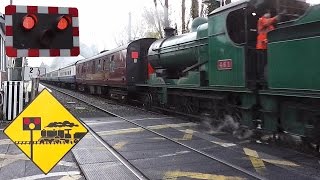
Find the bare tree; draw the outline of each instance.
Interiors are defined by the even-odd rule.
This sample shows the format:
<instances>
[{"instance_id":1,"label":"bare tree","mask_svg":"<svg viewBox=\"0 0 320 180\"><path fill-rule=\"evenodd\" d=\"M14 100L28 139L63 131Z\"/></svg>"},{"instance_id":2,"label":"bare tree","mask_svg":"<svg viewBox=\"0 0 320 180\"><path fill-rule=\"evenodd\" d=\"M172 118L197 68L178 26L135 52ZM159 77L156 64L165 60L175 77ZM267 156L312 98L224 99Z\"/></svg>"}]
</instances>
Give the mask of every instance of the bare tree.
<instances>
[{"instance_id":1,"label":"bare tree","mask_svg":"<svg viewBox=\"0 0 320 180\"><path fill-rule=\"evenodd\" d=\"M113 37L114 41L117 46L121 46L126 44L131 41L134 40L144 37L145 35L148 31L148 29L144 28L140 28L146 26L144 22L137 20L140 23L135 23L131 24L131 27L129 27L130 25L125 26L114 33ZM130 34L131 38L129 39L128 31L130 28L131 33Z\"/></svg>"},{"instance_id":2,"label":"bare tree","mask_svg":"<svg viewBox=\"0 0 320 180\"><path fill-rule=\"evenodd\" d=\"M200 15L202 17L206 16L204 15L205 7L204 3L201 3L201 6Z\"/></svg>"},{"instance_id":3,"label":"bare tree","mask_svg":"<svg viewBox=\"0 0 320 180\"><path fill-rule=\"evenodd\" d=\"M169 17L168 13L169 7L168 0L165 0L164 13L164 26L165 28L170 26L169 23L169 18L168 15Z\"/></svg>"},{"instance_id":4,"label":"bare tree","mask_svg":"<svg viewBox=\"0 0 320 180\"><path fill-rule=\"evenodd\" d=\"M182 22L181 20L182 24L182 33L185 33L186 31L185 15L185 0L182 0L181 9L182 14L181 18Z\"/></svg>"},{"instance_id":5,"label":"bare tree","mask_svg":"<svg viewBox=\"0 0 320 180\"><path fill-rule=\"evenodd\" d=\"M117 46L121 46L127 43L128 43L127 32L127 27L126 27L124 28L119 32L115 33L114 32L113 39L114 37L114 42Z\"/></svg>"},{"instance_id":6,"label":"bare tree","mask_svg":"<svg viewBox=\"0 0 320 180\"><path fill-rule=\"evenodd\" d=\"M202 13L203 13L202 16L207 16L208 15L214 10L219 7L220 7L220 2L218 1L212 1L210 4L209 3L205 9Z\"/></svg>"},{"instance_id":7,"label":"bare tree","mask_svg":"<svg viewBox=\"0 0 320 180\"><path fill-rule=\"evenodd\" d=\"M157 14L158 12L160 17L161 15L162 17L163 13L162 11L155 12L154 10L147 8L145 8L143 13L142 16L143 20L145 23L145 27L148 27L146 28L145 29L147 34L152 34L151 38L152 37L162 38L162 24L161 20L159 25L159 19L157 18Z\"/></svg>"},{"instance_id":8,"label":"bare tree","mask_svg":"<svg viewBox=\"0 0 320 180\"><path fill-rule=\"evenodd\" d=\"M156 14L158 27L157 28L159 33L162 39L163 36L162 35L161 20L159 16L158 8L157 4L157 0L154 0L154 3Z\"/></svg>"},{"instance_id":9,"label":"bare tree","mask_svg":"<svg viewBox=\"0 0 320 180\"><path fill-rule=\"evenodd\" d=\"M199 17L199 4L198 0L192 0L191 8L191 12L190 12L192 20L193 19L194 19L198 17Z\"/></svg>"}]
</instances>

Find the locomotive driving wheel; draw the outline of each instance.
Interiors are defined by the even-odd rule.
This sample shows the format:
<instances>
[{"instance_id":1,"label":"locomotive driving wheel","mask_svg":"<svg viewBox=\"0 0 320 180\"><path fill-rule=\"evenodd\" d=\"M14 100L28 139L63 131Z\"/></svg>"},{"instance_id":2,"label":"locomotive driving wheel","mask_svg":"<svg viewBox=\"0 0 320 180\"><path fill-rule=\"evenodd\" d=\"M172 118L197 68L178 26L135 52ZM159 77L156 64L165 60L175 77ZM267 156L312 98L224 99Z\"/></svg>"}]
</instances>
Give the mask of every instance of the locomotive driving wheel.
<instances>
[{"instance_id":1,"label":"locomotive driving wheel","mask_svg":"<svg viewBox=\"0 0 320 180\"><path fill-rule=\"evenodd\" d=\"M148 110L150 110L152 106L153 102L153 99L151 94L149 93L147 93L143 95L143 101L142 99L143 103L143 107Z\"/></svg>"},{"instance_id":2,"label":"locomotive driving wheel","mask_svg":"<svg viewBox=\"0 0 320 180\"><path fill-rule=\"evenodd\" d=\"M184 110L186 113L191 114L197 114L197 113L199 110L198 103L194 103L191 98L186 98L183 104Z\"/></svg>"}]
</instances>

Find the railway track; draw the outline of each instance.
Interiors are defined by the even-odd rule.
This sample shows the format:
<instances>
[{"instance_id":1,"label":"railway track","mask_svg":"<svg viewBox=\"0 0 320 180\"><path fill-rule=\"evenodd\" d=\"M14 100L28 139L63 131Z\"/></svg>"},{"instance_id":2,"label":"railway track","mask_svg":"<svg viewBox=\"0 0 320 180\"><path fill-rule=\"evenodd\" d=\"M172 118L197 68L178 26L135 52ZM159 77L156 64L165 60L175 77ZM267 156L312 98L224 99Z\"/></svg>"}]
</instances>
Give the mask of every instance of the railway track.
<instances>
[{"instance_id":1,"label":"railway track","mask_svg":"<svg viewBox=\"0 0 320 180\"><path fill-rule=\"evenodd\" d=\"M73 98L79 101L97 109L114 117L120 118L120 119L146 131L150 132L158 136L174 143L178 145L188 149L190 151L201 155L212 160L222 164L231 168L252 178L253 179L257 179L261 180L266 178L254 172L252 172L241 167L228 162L223 159L220 158L207 153L183 143L176 140L153 130L138 123L128 119L118 114L100 106L92 102L90 102L86 99L83 99L78 96L72 94L52 86L49 86L49 88L65 95ZM87 125L85 124L89 131L96 140L97 140L115 156L120 161L139 179L148 179L140 170L136 168L127 160L111 146L107 143L94 131Z\"/></svg>"}]
</instances>

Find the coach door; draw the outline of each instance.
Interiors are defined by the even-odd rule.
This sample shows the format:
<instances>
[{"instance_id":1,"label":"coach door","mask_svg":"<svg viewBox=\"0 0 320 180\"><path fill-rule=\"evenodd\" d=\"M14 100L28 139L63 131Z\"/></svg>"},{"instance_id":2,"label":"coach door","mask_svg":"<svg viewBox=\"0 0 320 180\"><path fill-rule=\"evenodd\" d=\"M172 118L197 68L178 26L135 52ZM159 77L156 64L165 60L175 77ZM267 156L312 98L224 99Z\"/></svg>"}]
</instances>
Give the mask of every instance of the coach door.
<instances>
[{"instance_id":1,"label":"coach door","mask_svg":"<svg viewBox=\"0 0 320 180\"><path fill-rule=\"evenodd\" d=\"M132 85L141 83L145 83L148 77L147 66L147 55L150 45L156 40L152 38L144 38L146 39L141 39L133 42L128 46L127 57L127 79L128 85Z\"/></svg>"},{"instance_id":2,"label":"coach door","mask_svg":"<svg viewBox=\"0 0 320 180\"><path fill-rule=\"evenodd\" d=\"M140 44L136 42L132 42L128 47L127 56L127 63L126 61L127 67L127 81L128 85L133 85L137 83L140 83L141 81L140 72L141 74L143 70L142 65L143 67L143 62L141 61Z\"/></svg>"}]
</instances>

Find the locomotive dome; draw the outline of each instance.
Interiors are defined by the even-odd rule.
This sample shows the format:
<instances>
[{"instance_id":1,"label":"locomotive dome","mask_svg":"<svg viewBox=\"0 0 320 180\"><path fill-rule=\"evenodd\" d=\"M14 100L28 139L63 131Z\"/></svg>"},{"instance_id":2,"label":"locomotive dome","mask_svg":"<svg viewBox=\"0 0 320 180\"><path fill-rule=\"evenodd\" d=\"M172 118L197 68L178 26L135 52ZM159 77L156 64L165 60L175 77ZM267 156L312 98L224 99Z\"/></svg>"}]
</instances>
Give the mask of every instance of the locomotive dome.
<instances>
[{"instance_id":1,"label":"locomotive dome","mask_svg":"<svg viewBox=\"0 0 320 180\"><path fill-rule=\"evenodd\" d=\"M196 32L198 27L203 24L207 23L207 18L202 17L198 17L194 19L191 26L191 30L192 32Z\"/></svg>"}]
</instances>

